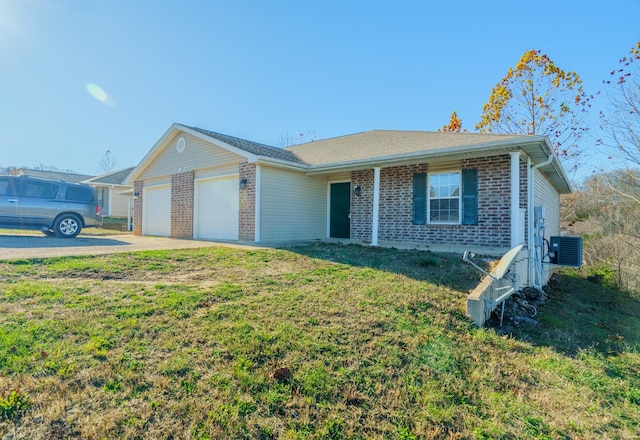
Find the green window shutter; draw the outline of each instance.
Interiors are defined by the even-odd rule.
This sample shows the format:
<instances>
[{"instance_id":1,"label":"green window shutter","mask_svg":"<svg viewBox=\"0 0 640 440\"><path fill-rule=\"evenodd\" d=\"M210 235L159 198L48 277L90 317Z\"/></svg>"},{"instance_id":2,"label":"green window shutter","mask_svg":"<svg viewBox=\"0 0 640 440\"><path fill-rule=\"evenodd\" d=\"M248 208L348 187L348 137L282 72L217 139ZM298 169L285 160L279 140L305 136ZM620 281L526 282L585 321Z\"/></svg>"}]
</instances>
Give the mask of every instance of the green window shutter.
<instances>
[{"instance_id":1,"label":"green window shutter","mask_svg":"<svg viewBox=\"0 0 640 440\"><path fill-rule=\"evenodd\" d=\"M462 224L473 225L477 224L478 220L478 174L477 169L464 169L462 172Z\"/></svg>"},{"instance_id":2,"label":"green window shutter","mask_svg":"<svg viewBox=\"0 0 640 440\"><path fill-rule=\"evenodd\" d=\"M426 224L426 203L427 181L426 173L416 173L413 177L413 224Z\"/></svg>"}]
</instances>

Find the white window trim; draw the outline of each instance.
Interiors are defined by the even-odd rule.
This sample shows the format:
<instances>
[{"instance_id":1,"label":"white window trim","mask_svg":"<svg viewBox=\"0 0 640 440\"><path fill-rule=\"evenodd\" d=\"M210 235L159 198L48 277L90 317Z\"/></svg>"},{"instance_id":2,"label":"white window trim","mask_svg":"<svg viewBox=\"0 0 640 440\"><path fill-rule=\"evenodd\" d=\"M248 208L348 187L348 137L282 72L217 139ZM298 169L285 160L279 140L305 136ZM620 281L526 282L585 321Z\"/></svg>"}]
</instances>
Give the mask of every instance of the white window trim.
<instances>
[{"instance_id":1,"label":"white window trim","mask_svg":"<svg viewBox=\"0 0 640 440\"><path fill-rule=\"evenodd\" d=\"M427 224L442 225L462 225L462 169L454 169L452 170L440 170L436 172L428 173L427 174ZM452 174L457 172L459 180L458 209L458 222L437 222L431 221L431 201L433 200L454 199L454 197L431 197L430 186L431 176L446 174Z\"/></svg>"}]
</instances>

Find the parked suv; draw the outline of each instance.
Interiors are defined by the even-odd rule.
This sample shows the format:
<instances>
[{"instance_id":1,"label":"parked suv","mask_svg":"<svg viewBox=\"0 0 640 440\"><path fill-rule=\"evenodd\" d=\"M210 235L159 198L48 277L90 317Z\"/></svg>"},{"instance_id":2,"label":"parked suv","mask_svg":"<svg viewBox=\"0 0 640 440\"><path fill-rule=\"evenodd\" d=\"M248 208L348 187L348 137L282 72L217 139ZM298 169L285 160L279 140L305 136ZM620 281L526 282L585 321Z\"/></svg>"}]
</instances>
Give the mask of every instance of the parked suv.
<instances>
[{"instance_id":1,"label":"parked suv","mask_svg":"<svg viewBox=\"0 0 640 440\"><path fill-rule=\"evenodd\" d=\"M91 227L100 226L102 222L95 189L88 185L63 181L31 177L26 175L18 176L12 176L0 175L0 228L33 229L41 230L47 235L68 238L76 237L84 227Z\"/></svg>"}]
</instances>

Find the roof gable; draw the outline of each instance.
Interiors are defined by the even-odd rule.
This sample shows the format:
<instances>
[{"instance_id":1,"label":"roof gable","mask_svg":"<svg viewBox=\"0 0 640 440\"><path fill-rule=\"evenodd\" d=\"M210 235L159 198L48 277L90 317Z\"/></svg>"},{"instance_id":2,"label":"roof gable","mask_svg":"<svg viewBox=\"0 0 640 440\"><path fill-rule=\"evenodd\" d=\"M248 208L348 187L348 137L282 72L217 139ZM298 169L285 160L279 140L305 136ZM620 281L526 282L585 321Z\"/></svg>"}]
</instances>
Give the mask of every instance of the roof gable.
<instances>
[{"instance_id":1,"label":"roof gable","mask_svg":"<svg viewBox=\"0 0 640 440\"><path fill-rule=\"evenodd\" d=\"M96 185L102 184L107 185L123 185L127 177L135 167L127 168L115 171L91 178L84 181L84 183Z\"/></svg>"}]
</instances>

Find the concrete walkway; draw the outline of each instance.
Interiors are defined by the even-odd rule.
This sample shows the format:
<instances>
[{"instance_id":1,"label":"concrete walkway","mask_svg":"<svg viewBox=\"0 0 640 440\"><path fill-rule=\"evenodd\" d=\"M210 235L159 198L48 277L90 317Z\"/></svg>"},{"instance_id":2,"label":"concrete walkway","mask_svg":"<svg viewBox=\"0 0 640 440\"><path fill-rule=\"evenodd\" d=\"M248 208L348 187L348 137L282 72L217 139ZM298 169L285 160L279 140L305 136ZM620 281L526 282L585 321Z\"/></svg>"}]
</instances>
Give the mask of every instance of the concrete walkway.
<instances>
[{"instance_id":1,"label":"concrete walkway","mask_svg":"<svg viewBox=\"0 0 640 440\"><path fill-rule=\"evenodd\" d=\"M144 237L125 234L97 236L93 235L81 235L72 239L49 237L42 235L11 233L4 234L0 231L0 260L24 258L42 258L62 256L96 255L148 250L177 249L184 249L222 246L249 249L257 249L263 247L233 243L224 243L200 240L176 239L161 237Z\"/></svg>"}]
</instances>

